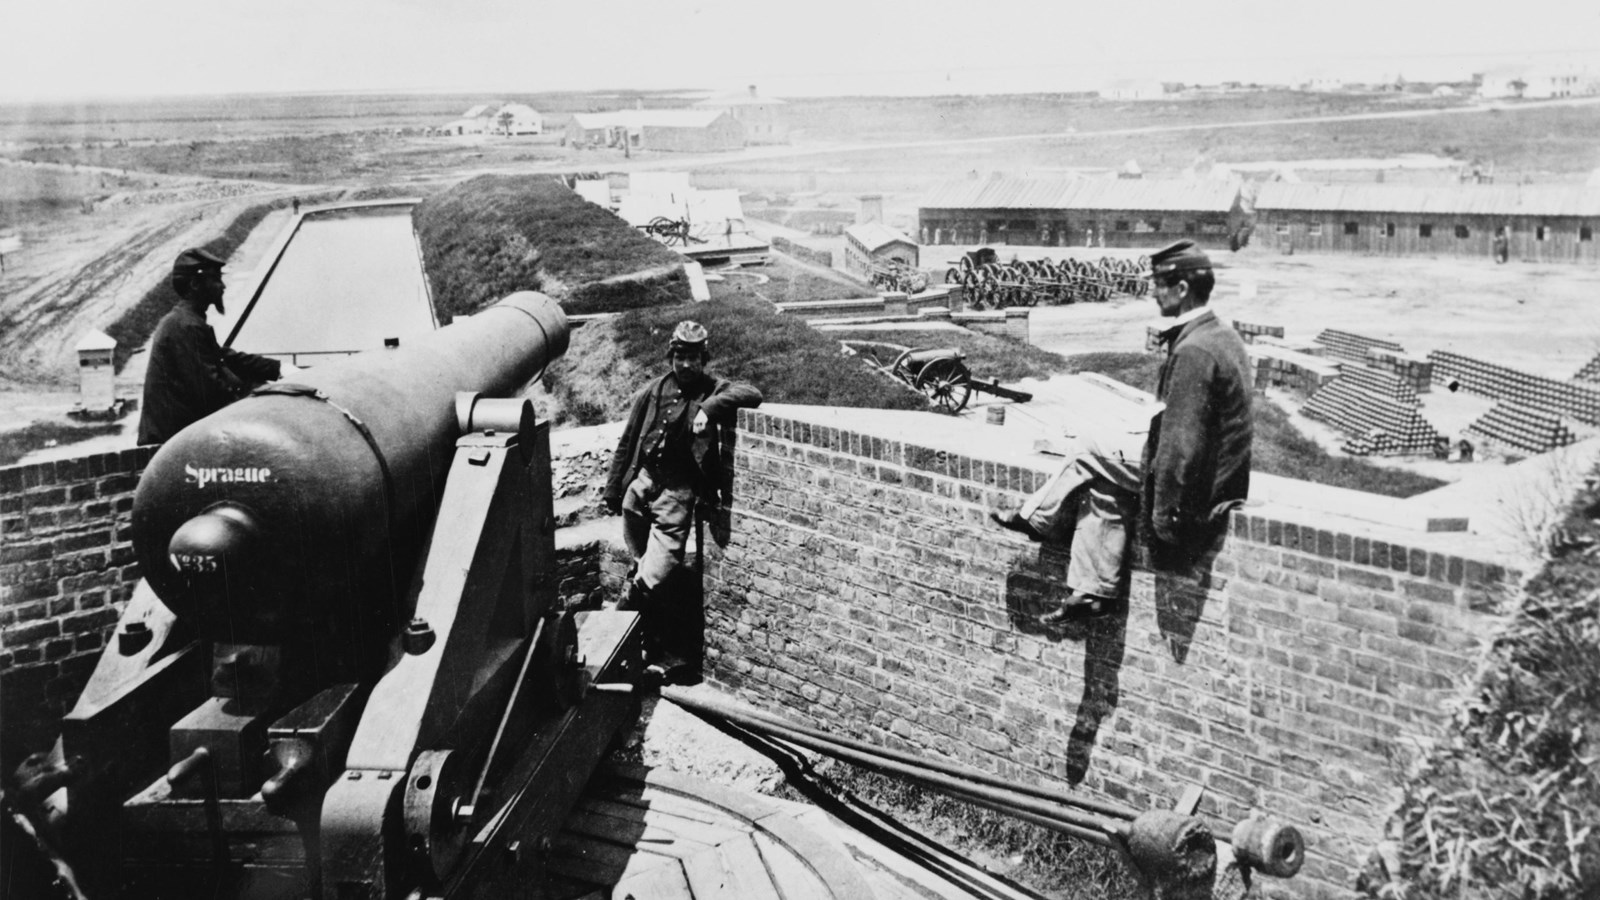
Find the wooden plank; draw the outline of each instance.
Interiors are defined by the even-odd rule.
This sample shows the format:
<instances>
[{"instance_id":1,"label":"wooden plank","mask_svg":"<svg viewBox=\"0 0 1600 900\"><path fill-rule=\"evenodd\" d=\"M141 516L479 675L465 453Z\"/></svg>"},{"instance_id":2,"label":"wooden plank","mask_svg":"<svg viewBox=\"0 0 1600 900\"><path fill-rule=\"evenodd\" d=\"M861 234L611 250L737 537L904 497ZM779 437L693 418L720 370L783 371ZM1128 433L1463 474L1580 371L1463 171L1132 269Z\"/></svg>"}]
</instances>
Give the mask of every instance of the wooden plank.
<instances>
[{"instance_id":1,"label":"wooden plank","mask_svg":"<svg viewBox=\"0 0 1600 900\"><path fill-rule=\"evenodd\" d=\"M667 829L653 828L643 831L606 829L604 823L596 823L592 819L583 823L581 827L574 827L573 820L568 820L568 832L573 834L623 847L648 847L651 852L676 858L684 858L714 848L719 841L705 842L684 838ZM735 833L728 837L738 837Z\"/></svg>"},{"instance_id":2,"label":"wooden plank","mask_svg":"<svg viewBox=\"0 0 1600 900\"><path fill-rule=\"evenodd\" d=\"M681 900L701 900L692 892L686 876L681 866L664 866L631 876L614 887L610 895L615 900Z\"/></svg>"},{"instance_id":3,"label":"wooden plank","mask_svg":"<svg viewBox=\"0 0 1600 900\"><path fill-rule=\"evenodd\" d=\"M742 900L783 900L765 863L761 851L757 848L752 835L746 835L718 846L718 851L724 870L728 873L734 894Z\"/></svg>"},{"instance_id":4,"label":"wooden plank","mask_svg":"<svg viewBox=\"0 0 1600 900\"><path fill-rule=\"evenodd\" d=\"M693 798L651 788L636 796L619 795L603 788L600 792L591 791L588 795L599 803L611 803L638 810L650 811L679 817L688 820L735 830L742 830L748 820L717 807ZM601 807L595 810L614 815L621 815L621 810Z\"/></svg>"},{"instance_id":5,"label":"wooden plank","mask_svg":"<svg viewBox=\"0 0 1600 900\"><path fill-rule=\"evenodd\" d=\"M547 864L550 871L598 884L614 884L631 873L635 873L665 864L678 864L674 858L653 852L646 848L622 847L605 842L560 834L555 837Z\"/></svg>"},{"instance_id":6,"label":"wooden plank","mask_svg":"<svg viewBox=\"0 0 1600 900\"><path fill-rule=\"evenodd\" d=\"M721 854L713 850L698 854L682 862L694 900L745 900L737 891L733 874L729 872Z\"/></svg>"},{"instance_id":7,"label":"wooden plank","mask_svg":"<svg viewBox=\"0 0 1600 900\"><path fill-rule=\"evenodd\" d=\"M754 842L783 900L833 900L833 895L826 885L811 868L807 862L763 832L758 832L753 835Z\"/></svg>"}]
</instances>

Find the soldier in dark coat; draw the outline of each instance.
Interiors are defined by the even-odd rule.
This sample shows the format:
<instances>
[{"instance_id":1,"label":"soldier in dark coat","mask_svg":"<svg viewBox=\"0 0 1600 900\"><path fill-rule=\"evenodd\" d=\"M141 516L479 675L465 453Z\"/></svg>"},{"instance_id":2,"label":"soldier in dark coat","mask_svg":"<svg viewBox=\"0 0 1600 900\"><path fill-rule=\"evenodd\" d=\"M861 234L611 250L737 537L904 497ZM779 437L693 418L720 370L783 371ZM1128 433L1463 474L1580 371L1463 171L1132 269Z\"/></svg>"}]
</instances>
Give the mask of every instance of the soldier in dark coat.
<instances>
[{"instance_id":1,"label":"soldier in dark coat","mask_svg":"<svg viewBox=\"0 0 1600 900\"><path fill-rule=\"evenodd\" d=\"M171 280L180 299L158 324L152 339L145 380L138 440L140 444L161 444L192 423L220 409L249 392L258 383L279 379L283 370L278 360L219 347L205 312L214 304L221 313L224 309L223 260L205 250L196 247L182 252L173 265Z\"/></svg>"},{"instance_id":2,"label":"soldier in dark coat","mask_svg":"<svg viewBox=\"0 0 1600 900\"><path fill-rule=\"evenodd\" d=\"M1208 256L1186 239L1152 254L1152 294L1167 324L1161 336L1167 355L1160 371L1157 396L1161 409L1151 421L1147 432L1085 439L1060 472L1015 511L992 516L998 524L1044 541L1070 531L1069 594L1039 619L1040 626L1053 627L1072 619L1106 614L1121 604L1128 522L1137 508L1154 564L1180 568L1210 547L1226 520L1226 511L1248 497L1252 435L1250 371L1242 339L1207 307L1215 281Z\"/></svg>"},{"instance_id":3,"label":"soldier in dark coat","mask_svg":"<svg viewBox=\"0 0 1600 900\"><path fill-rule=\"evenodd\" d=\"M724 464L721 428L735 424L738 408L756 408L764 398L755 386L709 375L704 368L709 358L707 331L696 322L684 321L675 328L667 350L672 370L647 384L635 398L627 425L615 452L602 501L610 512L623 515L625 542L636 563L625 605L641 611L646 649L656 675L668 679L685 676L694 665L687 635L681 634L685 611L672 608L680 598L668 597L670 583L683 566L686 544L697 507L715 511L728 500L731 481Z\"/></svg>"}]
</instances>

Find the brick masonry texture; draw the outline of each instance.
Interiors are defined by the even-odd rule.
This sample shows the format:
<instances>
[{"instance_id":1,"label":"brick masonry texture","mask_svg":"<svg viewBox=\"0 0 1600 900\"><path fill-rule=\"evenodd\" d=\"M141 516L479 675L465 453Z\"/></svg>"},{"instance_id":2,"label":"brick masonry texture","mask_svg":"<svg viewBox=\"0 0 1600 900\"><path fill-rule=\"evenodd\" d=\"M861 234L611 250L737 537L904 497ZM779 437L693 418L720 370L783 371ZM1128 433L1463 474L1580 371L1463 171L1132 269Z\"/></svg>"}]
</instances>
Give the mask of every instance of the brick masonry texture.
<instances>
[{"instance_id":1,"label":"brick masonry texture","mask_svg":"<svg viewBox=\"0 0 1600 900\"><path fill-rule=\"evenodd\" d=\"M64 460L0 468L0 722L0 765L7 773L29 752L48 748L56 735L58 718L72 706L139 578L128 529L137 480L155 448L140 448Z\"/></svg>"},{"instance_id":2,"label":"brick masonry texture","mask_svg":"<svg viewBox=\"0 0 1600 900\"><path fill-rule=\"evenodd\" d=\"M1052 783L1140 809L1170 806L1189 784L1207 788L1201 811L1223 835L1253 808L1283 816L1306 834L1309 860L1290 890L1298 896L1345 896L1398 791L1405 759L1444 733L1450 703L1465 685L1515 593L1517 574L1484 562L1343 532L1239 512L1210 565L1179 576L1135 568L1128 613L1051 636L1031 625L1042 598L1064 591L1065 553L993 527L986 511L1017 502L1051 473L1045 468L1009 466L902 442L891 433L821 427L774 413L741 411L731 539L706 556L708 677L720 688L782 715L890 747L945 757L1022 782Z\"/></svg>"}]
</instances>

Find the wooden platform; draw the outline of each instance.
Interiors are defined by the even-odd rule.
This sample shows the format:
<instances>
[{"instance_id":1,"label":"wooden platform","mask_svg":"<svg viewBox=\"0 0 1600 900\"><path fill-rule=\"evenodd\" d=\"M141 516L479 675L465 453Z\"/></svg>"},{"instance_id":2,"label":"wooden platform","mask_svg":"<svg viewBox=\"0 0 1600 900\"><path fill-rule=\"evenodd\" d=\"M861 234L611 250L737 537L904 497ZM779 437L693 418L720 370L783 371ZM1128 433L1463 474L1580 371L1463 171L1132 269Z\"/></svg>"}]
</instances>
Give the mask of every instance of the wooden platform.
<instances>
[{"instance_id":1,"label":"wooden platform","mask_svg":"<svg viewBox=\"0 0 1600 900\"><path fill-rule=\"evenodd\" d=\"M551 900L830 900L935 900L980 897L1002 900L1028 900L1030 893L908 832L885 835L898 849L846 825L818 807L737 791L662 769L612 768L599 772L550 849L546 895ZM877 823L898 832L898 825Z\"/></svg>"},{"instance_id":2,"label":"wooden platform","mask_svg":"<svg viewBox=\"0 0 1600 900\"><path fill-rule=\"evenodd\" d=\"M762 799L663 770L637 768L599 772L553 845L549 865L551 898L579 898L597 894L621 900L631 895L638 900L823 900L869 900L875 896L843 847L800 822L791 811Z\"/></svg>"}]
</instances>

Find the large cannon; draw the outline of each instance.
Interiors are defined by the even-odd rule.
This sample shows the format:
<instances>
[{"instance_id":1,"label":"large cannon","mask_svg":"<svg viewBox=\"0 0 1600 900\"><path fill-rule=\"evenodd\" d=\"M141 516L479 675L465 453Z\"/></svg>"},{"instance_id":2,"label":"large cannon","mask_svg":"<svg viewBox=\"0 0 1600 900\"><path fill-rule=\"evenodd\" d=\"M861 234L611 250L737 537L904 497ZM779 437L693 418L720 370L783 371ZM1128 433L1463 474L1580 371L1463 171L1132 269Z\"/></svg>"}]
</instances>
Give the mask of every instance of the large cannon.
<instances>
[{"instance_id":1,"label":"large cannon","mask_svg":"<svg viewBox=\"0 0 1600 900\"><path fill-rule=\"evenodd\" d=\"M628 691L586 691L590 682L629 682L639 670L634 613L563 611L556 602L548 427L518 394L567 348L567 322L557 304L540 294L522 293L404 347L358 355L265 388L184 430L154 456L137 489L131 524L142 581L63 729L57 752L70 781L39 810L92 896L376 897L501 895L506 884L539 877L540 854L505 849L536 846L556 828L610 741L636 710Z\"/></svg>"}]
</instances>

